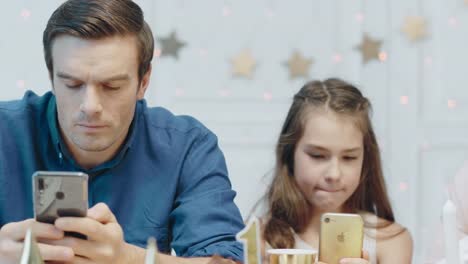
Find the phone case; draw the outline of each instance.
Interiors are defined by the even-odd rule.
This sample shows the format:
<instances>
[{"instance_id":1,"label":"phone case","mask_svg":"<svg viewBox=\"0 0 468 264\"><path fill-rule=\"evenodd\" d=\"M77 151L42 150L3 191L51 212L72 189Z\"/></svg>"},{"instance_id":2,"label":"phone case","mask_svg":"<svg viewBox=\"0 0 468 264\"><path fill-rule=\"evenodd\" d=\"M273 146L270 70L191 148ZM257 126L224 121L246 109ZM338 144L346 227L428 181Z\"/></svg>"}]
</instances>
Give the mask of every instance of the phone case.
<instances>
[{"instance_id":1,"label":"phone case","mask_svg":"<svg viewBox=\"0 0 468 264\"><path fill-rule=\"evenodd\" d=\"M88 207L88 175L81 172L61 172L39 171L33 174L34 209L36 221L50 223L54 223L55 219L59 217L69 216L76 217L82 217L86 216Z\"/></svg>"},{"instance_id":2,"label":"phone case","mask_svg":"<svg viewBox=\"0 0 468 264\"><path fill-rule=\"evenodd\" d=\"M319 260L328 264L339 264L340 259L345 258L361 258L363 242L363 220L361 216L356 214L326 213L321 216L319 247Z\"/></svg>"}]
</instances>

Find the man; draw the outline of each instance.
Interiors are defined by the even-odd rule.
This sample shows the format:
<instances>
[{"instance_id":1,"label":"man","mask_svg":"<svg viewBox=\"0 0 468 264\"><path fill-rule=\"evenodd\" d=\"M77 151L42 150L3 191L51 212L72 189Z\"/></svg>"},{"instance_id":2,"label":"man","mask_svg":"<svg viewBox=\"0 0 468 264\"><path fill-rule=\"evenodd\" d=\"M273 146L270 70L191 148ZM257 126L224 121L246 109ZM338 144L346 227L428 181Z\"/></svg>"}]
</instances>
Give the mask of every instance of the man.
<instances>
[{"instance_id":1,"label":"man","mask_svg":"<svg viewBox=\"0 0 468 264\"><path fill-rule=\"evenodd\" d=\"M173 115L163 108L148 108L143 98L149 83L153 50L153 37L139 6L130 0L68 0L52 14L43 35L45 58L53 90L40 97L29 91L22 100L0 103L0 236L5 243L0 243L0 259L13 259L19 256L26 230L31 226L40 243L39 247L43 258L48 261L83 263L143 263L147 238L152 236L156 237L160 252L169 253L172 247L180 257L200 257L186 259L163 255L160 263L207 263L211 255L221 255L227 259L242 260L242 246L235 239L235 234L244 226L239 211L233 201L235 193L231 188L223 155L218 147L215 135L193 118ZM38 170L65 171L83 171L89 175L89 210L86 218L63 217L56 220L54 225L33 221L31 174ZM87 240L64 236L65 231L79 232L87 236Z\"/></svg>"}]
</instances>

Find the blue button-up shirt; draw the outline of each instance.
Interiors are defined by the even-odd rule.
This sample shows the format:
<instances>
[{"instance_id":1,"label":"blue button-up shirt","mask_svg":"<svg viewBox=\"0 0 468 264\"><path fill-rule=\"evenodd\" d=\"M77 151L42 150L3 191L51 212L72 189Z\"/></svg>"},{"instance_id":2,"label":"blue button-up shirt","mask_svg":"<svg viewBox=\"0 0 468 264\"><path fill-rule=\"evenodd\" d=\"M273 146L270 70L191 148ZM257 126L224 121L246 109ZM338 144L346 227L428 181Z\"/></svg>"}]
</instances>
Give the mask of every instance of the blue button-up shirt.
<instances>
[{"instance_id":1,"label":"blue button-up shirt","mask_svg":"<svg viewBox=\"0 0 468 264\"><path fill-rule=\"evenodd\" d=\"M145 248L148 237L152 236L156 237L160 251L169 253L172 247L179 256L208 256L216 254L238 260L243 258L242 246L235 240L235 234L243 228L243 222L239 211L233 201L236 194L232 189L227 173L224 157L218 146L216 136L195 119L187 116L175 116L163 108L148 108L144 100L138 101L129 133L123 145L114 158L90 170L83 169L76 163L63 142L58 128L55 97L49 92L42 96L38 96L32 92L27 92L21 101L0 102L0 226L33 217L32 188L32 174L38 170L63 171L81 171L89 174L89 207L101 202L106 203L115 215L123 229L126 242Z\"/></svg>"}]
</instances>

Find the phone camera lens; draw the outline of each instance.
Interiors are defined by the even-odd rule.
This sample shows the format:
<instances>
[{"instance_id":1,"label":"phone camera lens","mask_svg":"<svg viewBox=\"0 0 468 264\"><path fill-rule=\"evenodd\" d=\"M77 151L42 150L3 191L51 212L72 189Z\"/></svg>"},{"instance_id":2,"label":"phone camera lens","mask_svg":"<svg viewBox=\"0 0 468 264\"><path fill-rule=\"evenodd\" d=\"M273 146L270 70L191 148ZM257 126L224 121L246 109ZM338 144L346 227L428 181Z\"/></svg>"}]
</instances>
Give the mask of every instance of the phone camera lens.
<instances>
[{"instance_id":1,"label":"phone camera lens","mask_svg":"<svg viewBox=\"0 0 468 264\"><path fill-rule=\"evenodd\" d=\"M44 179L40 178L38 180L38 189L40 190L44 190Z\"/></svg>"},{"instance_id":2,"label":"phone camera lens","mask_svg":"<svg viewBox=\"0 0 468 264\"><path fill-rule=\"evenodd\" d=\"M329 223L330 221L330 219L328 217L324 219L325 224L326 223Z\"/></svg>"},{"instance_id":3,"label":"phone camera lens","mask_svg":"<svg viewBox=\"0 0 468 264\"><path fill-rule=\"evenodd\" d=\"M56 198L59 200L63 200L65 195L64 194L63 192L56 192Z\"/></svg>"}]
</instances>

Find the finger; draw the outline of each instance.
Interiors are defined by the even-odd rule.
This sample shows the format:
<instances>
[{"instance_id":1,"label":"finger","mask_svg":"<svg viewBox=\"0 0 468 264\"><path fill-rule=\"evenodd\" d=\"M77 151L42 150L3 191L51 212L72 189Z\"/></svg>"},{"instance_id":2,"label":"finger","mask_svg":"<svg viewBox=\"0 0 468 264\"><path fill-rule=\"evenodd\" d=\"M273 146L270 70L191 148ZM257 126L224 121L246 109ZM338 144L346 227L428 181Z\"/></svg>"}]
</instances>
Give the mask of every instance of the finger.
<instances>
[{"instance_id":1,"label":"finger","mask_svg":"<svg viewBox=\"0 0 468 264\"><path fill-rule=\"evenodd\" d=\"M17 263L19 262L23 246L22 243L20 243L8 238L1 238L0 241L0 262L3 263L3 262L10 263Z\"/></svg>"},{"instance_id":2,"label":"finger","mask_svg":"<svg viewBox=\"0 0 468 264\"><path fill-rule=\"evenodd\" d=\"M223 258L219 256L216 255L211 258L209 263L207 264L237 264L232 260Z\"/></svg>"},{"instance_id":3,"label":"finger","mask_svg":"<svg viewBox=\"0 0 468 264\"><path fill-rule=\"evenodd\" d=\"M40 253L44 261L58 261L62 262L69 261L73 260L74 256L74 253L72 249L67 247L51 245L39 243L38 245Z\"/></svg>"},{"instance_id":4,"label":"finger","mask_svg":"<svg viewBox=\"0 0 468 264\"><path fill-rule=\"evenodd\" d=\"M36 238L61 239L64 235L63 231L58 229L52 224L42 223L38 222L33 219L30 219L19 222L16 222L7 224L2 227L1 233L13 240L20 241L24 240L28 228L31 228L33 233Z\"/></svg>"},{"instance_id":5,"label":"finger","mask_svg":"<svg viewBox=\"0 0 468 264\"><path fill-rule=\"evenodd\" d=\"M84 257L79 256L75 256L73 260L69 262L65 262L68 264L93 264L96 263L91 260Z\"/></svg>"},{"instance_id":6,"label":"finger","mask_svg":"<svg viewBox=\"0 0 468 264\"><path fill-rule=\"evenodd\" d=\"M116 218L115 217L109 208L105 203L99 203L94 206L88 210L88 212L87 216L101 223L117 222Z\"/></svg>"},{"instance_id":7,"label":"finger","mask_svg":"<svg viewBox=\"0 0 468 264\"><path fill-rule=\"evenodd\" d=\"M81 234L85 235L91 240L98 240L103 239L104 233L104 226L100 223L93 219L86 217L64 217L62 218L58 218L55 222L55 226L59 229L64 231L77 232Z\"/></svg>"},{"instance_id":8,"label":"finger","mask_svg":"<svg viewBox=\"0 0 468 264\"><path fill-rule=\"evenodd\" d=\"M67 247L72 249L75 255L75 256L79 256L91 259L95 259L99 256L99 252L100 246L95 243L97 242L71 237L65 237L64 239L60 240L52 240L48 242L52 245L62 246Z\"/></svg>"},{"instance_id":9,"label":"finger","mask_svg":"<svg viewBox=\"0 0 468 264\"><path fill-rule=\"evenodd\" d=\"M342 264L368 264L370 263L366 260L361 258L345 258L341 259L339 263Z\"/></svg>"},{"instance_id":10,"label":"finger","mask_svg":"<svg viewBox=\"0 0 468 264\"><path fill-rule=\"evenodd\" d=\"M367 260L368 262L370 260L368 251L364 250L362 252L363 259Z\"/></svg>"}]
</instances>

